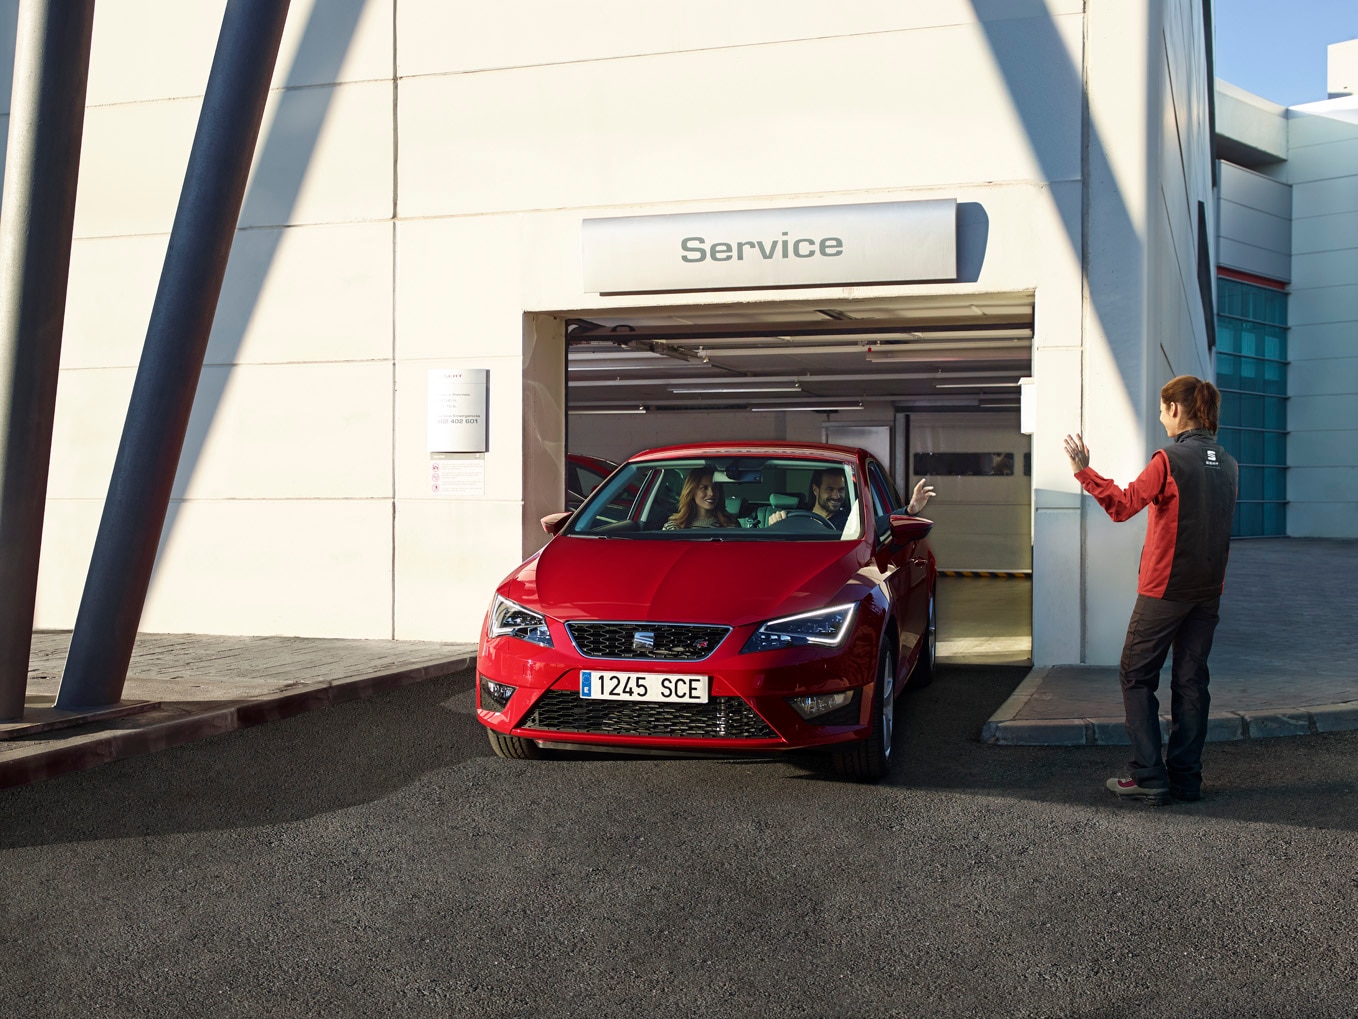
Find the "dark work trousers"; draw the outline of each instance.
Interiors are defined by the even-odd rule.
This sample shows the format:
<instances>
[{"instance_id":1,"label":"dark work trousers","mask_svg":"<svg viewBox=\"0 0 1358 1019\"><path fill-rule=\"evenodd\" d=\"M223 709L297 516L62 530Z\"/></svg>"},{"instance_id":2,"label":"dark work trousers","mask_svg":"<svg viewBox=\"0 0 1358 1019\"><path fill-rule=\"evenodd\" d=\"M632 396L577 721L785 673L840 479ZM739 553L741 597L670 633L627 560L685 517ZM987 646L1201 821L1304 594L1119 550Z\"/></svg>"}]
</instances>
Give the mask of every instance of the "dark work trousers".
<instances>
[{"instance_id":1,"label":"dark work trousers","mask_svg":"<svg viewBox=\"0 0 1358 1019\"><path fill-rule=\"evenodd\" d=\"M1219 598L1201 602L1177 602L1138 595L1129 624L1120 666L1120 679L1128 733L1133 753L1130 776L1144 786L1198 792L1201 784L1201 756L1207 733L1210 702L1208 660L1218 619ZM1160 671L1172 646L1171 723L1165 760L1161 759L1161 735L1157 694Z\"/></svg>"}]
</instances>

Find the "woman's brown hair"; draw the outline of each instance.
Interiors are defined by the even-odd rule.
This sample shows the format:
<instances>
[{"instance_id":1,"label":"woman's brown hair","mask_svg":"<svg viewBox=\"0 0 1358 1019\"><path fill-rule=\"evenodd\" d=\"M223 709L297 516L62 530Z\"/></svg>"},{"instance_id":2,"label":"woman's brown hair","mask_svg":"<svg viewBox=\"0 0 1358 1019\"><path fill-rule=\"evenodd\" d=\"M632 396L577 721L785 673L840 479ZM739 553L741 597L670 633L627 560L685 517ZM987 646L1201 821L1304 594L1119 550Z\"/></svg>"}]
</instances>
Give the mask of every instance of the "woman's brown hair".
<instances>
[{"instance_id":1,"label":"woman's brown hair","mask_svg":"<svg viewBox=\"0 0 1358 1019\"><path fill-rule=\"evenodd\" d=\"M677 511L669 517L668 526L681 529L690 527L698 512L695 502L697 488L704 477L712 477L715 469L704 467L698 467L689 471L682 486ZM721 486L714 482L713 486L716 491L718 499L713 515L721 527L736 527L740 525L736 518L725 512Z\"/></svg>"},{"instance_id":2,"label":"woman's brown hair","mask_svg":"<svg viewBox=\"0 0 1358 1019\"><path fill-rule=\"evenodd\" d=\"M1161 388L1160 397L1162 404L1178 404L1191 421L1199 428L1205 429L1213 433L1217 433L1221 396L1219 391L1211 382L1188 375L1181 375L1171 380Z\"/></svg>"}]
</instances>

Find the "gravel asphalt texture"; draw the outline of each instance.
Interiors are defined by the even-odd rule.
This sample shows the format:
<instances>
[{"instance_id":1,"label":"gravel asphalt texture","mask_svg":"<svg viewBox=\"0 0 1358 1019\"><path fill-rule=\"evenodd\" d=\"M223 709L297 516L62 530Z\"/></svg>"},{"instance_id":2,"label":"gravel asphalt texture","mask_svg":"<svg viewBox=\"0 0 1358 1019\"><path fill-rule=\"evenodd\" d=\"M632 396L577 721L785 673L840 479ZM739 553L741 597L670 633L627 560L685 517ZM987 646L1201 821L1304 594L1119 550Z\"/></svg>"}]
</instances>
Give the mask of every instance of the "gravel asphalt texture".
<instances>
[{"instance_id":1,"label":"gravel asphalt texture","mask_svg":"<svg viewBox=\"0 0 1358 1019\"><path fill-rule=\"evenodd\" d=\"M1115 801L1102 782L1123 767L1125 747L998 747L979 743L981 725L1020 681L1026 669L943 667L933 686L902 697L894 772L878 786L839 781L810 759L727 760L572 754L534 763L496 760L475 717L469 672L0 793L0 992L25 1014L47 1016L1108 1016L1358 1016L1358 732L1207 746L1205 799L1158 808Z\"/></svg>"}]
</instances>

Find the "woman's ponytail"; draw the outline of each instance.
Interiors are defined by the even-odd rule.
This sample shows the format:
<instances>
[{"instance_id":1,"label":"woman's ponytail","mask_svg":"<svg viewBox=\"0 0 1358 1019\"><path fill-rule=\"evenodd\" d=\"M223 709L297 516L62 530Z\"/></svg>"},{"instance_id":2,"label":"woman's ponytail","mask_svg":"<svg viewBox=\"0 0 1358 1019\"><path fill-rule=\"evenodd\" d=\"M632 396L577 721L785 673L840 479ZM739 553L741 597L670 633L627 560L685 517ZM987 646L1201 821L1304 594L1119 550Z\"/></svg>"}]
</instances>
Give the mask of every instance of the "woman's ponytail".
<instances>
[{"instance_id":1,"label":"woman's ponytail","mask_svg":"<svg viewBox=\"0 0 1358 1019\"><path fill-rule=\"evenodd\" d=\"M1188 375L1181 375L1162 386L1160 397L1162 404L1178 404L1197 427L1215 433L1218 427L1221 393L1211 382Z\"/></svg>"}]
</instances>

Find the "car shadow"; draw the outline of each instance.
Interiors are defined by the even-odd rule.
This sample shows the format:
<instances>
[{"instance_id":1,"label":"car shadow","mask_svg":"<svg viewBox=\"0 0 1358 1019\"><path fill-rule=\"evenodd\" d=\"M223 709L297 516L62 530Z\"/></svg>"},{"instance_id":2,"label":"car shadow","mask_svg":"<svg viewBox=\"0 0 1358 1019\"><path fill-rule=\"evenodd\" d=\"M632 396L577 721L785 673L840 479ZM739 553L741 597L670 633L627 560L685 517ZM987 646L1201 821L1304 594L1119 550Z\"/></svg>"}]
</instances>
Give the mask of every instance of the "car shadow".
<instances>
[{"instance_id":1,"label":"car shadow","mask_svg":"<svg viewBox=\"0 0 1358 1019\"><path fill-rule=\"evenodd\" d=\"M491 754L483 729L475 719L472 669L459 673L132 758L0 792L0 849L243 828L291 822L381 799L435 771Z\"/></svg>"}]
</instances>

